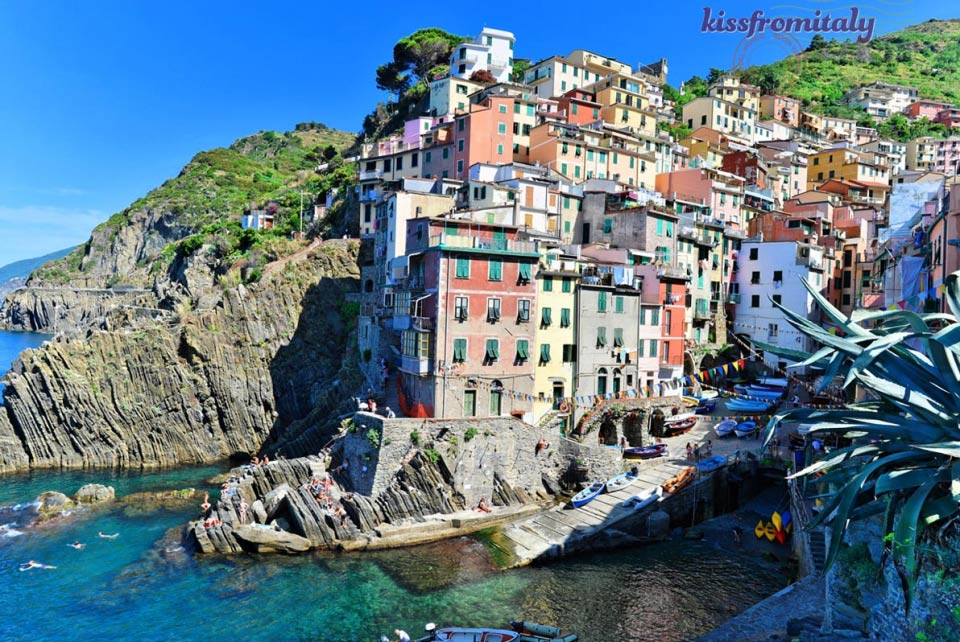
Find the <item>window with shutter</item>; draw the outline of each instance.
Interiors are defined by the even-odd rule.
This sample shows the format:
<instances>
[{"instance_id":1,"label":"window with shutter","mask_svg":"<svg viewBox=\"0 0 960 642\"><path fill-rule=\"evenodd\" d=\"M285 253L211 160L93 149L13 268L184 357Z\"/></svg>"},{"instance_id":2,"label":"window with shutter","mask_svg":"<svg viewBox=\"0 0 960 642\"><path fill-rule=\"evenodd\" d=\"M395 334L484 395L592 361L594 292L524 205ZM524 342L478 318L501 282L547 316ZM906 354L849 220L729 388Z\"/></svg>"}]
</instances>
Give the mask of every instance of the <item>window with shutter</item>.
<instances>
[{"instance_id":1,"label":"window with shutter","mask_svg":"<svg viewBox=\"0 0 960 642\"><path fill-rule=\"evenodd\" d=\"M517 360L522 362L529 359L529 345L528 340L524 339L518 339L516 344L517 348Z\"/></svg>"},{"instance_id":2,"label":"window with shutter","mask_svg":"<svg viewBox=\"0 0 960 642\"><path fill-rule=\"evenodd\" d=\"M607 294L604 290L598 293L598 312L606 312L607 308Z\"/></svg>"},{"instance_id":3,"label":"window with shutter","mask_svg":"<svg viewBox=\"0 0 960 642\"><path fill-rule=\"evenodd\" d=\"M597 347L602 348L606 346L606 328L602 326L597 326Z\"/></svg>"},{"instance_id":4,"label":"window with shutter","mask_svg":"<svg viewBox=\"0 0 960 642\"><path fill-rule=\"evenodd\" d=\"M561 308L561 316L560 327L565 328L570 326L571 322L570 323L571 312L569 308Z\"/></svg>"},{"instance_id":5,"label":"window with shutter","mask_svg":"<svg viewBox=\"0 0 960 642\"><path fill-rule=\"evenodd\" d=\"M550 362L550 345L548 344L541 345L540 363L545 364Z\"/></svg>"},{"instance_id":6,"label":"window with shutter","mask_svg":"<svg viewBox=\"0 0 960 642\"><path fill-rule=\"evenodd\" d=\"M613 343L614 347L623 347L623 328L614 328L614 336Z\"/></svg>"},{"instance_id":7,"label":"window with shutter","mask_svg":"<svg viewBox=\"0 0 960 642\"><path fill-rule=\"evenodd\" d=\"M549 307L542 307L542 315L541 326L550 326L552 323L552 309Z\"/></svg>"},{"instance_id":8,"label":"window with shutter","mask_svg":"<svg viewBox=\"0 0 960 642\"><path fill-rule=\"evenodd\" d=\"M469 278L470 272L469 266L470 268L469 258L463 257L458 257L456 260L456 278Z\"/></svg>"},{"instance_id":9,"label":"window with shutter","mask_svg":"<svg viewBox=\"0 0 960 642\"><path fill-rule=\"evenodd\" d=\"M521 264L519 267L519 281L524 284L529 283L531 276L531 265L527 264Z\"/></svg>"},{"instance_id":10,"label":"window with shutter","mask_svg":"<svg viewBox=\"0 0 960 642\"><path fill-rule=\"evenodd\" d=\"M624 297L618 296L614 298L615 304L615 312L620 313L624 313Z\"/></svg>"},{"instance_id":11,"label":"window with shutter","mask_svg":"<svg viewBox=\"0 0 960 642\"><path fill-rule=\"evenodd\" d=\"M502 261L498 260L490 260L488 266L488 279L492 281L498 281L502 280Z\"/></svg>"},{"instance_id":12,"label":"window with shutter","mask_svg":"<svg viewBox=\"0 0 960 642\"><path fill-rule=\"evenodd\" d=\"M491 362L496 361L499 357L499 348L497 339L487 339L486 342L485 357L486 361Z\"/></svg>"},{"instance_id":13,"label":"window with shutter","mask_svg":"<svg viewBox=\"0 0 960 642\"><path fill-rule=\"evenodd\" d=\"M456 363L460 363L465 362L467 351L467 339L454 339L454 352L453 361Z\"/></svg>"}]
</instances>

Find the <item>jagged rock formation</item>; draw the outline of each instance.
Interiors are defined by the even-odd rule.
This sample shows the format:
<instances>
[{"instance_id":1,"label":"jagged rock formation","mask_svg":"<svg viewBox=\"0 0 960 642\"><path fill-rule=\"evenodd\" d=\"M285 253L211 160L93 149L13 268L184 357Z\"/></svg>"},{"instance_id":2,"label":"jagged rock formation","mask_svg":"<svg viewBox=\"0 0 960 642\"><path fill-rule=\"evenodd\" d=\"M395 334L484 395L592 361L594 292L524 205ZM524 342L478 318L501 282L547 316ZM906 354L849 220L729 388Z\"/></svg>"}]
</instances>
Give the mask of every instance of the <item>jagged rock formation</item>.
<instances>
[{"instance_id":1,"label":"jagged rock formation","mask_svg":"<svg viewBox=\"0 0 960 642\"><path fill-rule=\"evenodd\" d=\"M156 319L125 310L113 311L99 327L59 336L38 349L26 351L7 376L0 421L0 471L47 467L116 467L163 466L216 460L268 446L276 449L297 438L302 448L318 449L324 421L346 396L338 392L338 377L345 390L352 390L349 345L353 319L342 304L347 294L358 291L357 242L335 240L285 260L277 269L267 271L258 283L225 288L205 287L206 310L191 310L181 304L201 297L182 299L178 315ZM307 424L301 420L308 416L317 419Z\"/></svg>"}]
</instances>

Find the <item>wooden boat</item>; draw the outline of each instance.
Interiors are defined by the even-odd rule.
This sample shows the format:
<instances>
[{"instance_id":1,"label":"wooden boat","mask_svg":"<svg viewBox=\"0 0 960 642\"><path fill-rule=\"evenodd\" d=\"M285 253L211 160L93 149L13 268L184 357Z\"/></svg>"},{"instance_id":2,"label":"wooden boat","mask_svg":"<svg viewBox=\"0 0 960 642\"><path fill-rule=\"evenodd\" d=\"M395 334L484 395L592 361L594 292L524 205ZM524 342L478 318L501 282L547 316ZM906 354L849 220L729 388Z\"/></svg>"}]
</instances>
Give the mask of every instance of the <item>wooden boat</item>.
<instances>
[{"instance_id":1,"label":"wooden boat","mask_svg":"<svg viewBox=\"0 0 960 642\"><path fill-rule=\"evenodd\" d=\"M603 491L605 485L604 482L599 481L595 481L586 488L582 490L572 498L571 503L574 508L578 508L590 502Z\"/></svg>"},{"instance_id":2,"label":"wooden boat","mask_svg":"<svg viewBox=\"0 0 960 642\"><path fill-rule=\"evenodd\" d=\"M766 531L765 530L764 524L762 520L760 520L755 528L755 534L758 539L762 539L765 535Z\"/></svg>"},{"instance_id":3,"label":"wooden boat","mask_svg":"<svg viewBox=\"0 0 960 642\"><path fill-rule=\"evenodd\" d=\"M718 390L703 390L700 394L695 397L701 401L715 399L719 396Z\"/></svg>"},{"instance_id":4,"label":"wooden boat","mask_svg":"<svg viewBox=\"0 0 960 642\"><path fill-rule=\"evenodd\" d=\"M740 412L751 412L760 413L768 411L772 405L770 402L739 399L735 399L727 402L727 409Z\"/></svg>"},{"instance_id":5,"label":"wooden boat","mask_svg":"<svg viewBox=\"0 0 960 642\"><path fill-rule=\"evenodd\" d=\"M672 478L663 483L663 488L664 492L674 494L686 486L694 480L696 468L692 467L688 467Z\"/></svg>"},{"instance_id":6,"label":"wooden boat","mask_svg":"<svg viewBox=\"0 0 960 642\"><path fill-rule=\"evenodd\" d=\"M451 627L436 629L433 624L428 624L426 628L428 635L422 638L418 638L415 642L576 642L579 637L575 634L569 634L563 637L559 628L530 622L510 622L510 629Z\"/></svg>"},{"instance_id":7,"label":"wooden boat","mask_svg":"<svg viewBox=\"0 0 960 642\"><path fill-rule=\"evenodd\" d=\"M696 419L696 416L694 412L684 412L686 413L681 413L664 418L664 425L666 426L674 423L678 423L686 421L690 419ZM699 404L699 400L697 403Z\"/></svg>"},{"instance_id":8,"label":"wooden boat","mask_svg":"<svg viewBox=\"0 0 960 642\"><path fill-rule=\"evenodd\" d=\"M770 521L765 526L765 534L767 539L772 542L776 536L776 529Z\"/></svg>"},{"instance_id":9,"label":"wooden boat","mask_svg":"<svg viewBox=\"0 0 960 642\"><path fill-rule=\"evenodd\" d=\"M663 455L666 449L666 444L654 444L640 447L631 447L623 449L623 456L627 459L648 459L658 457Z\"/></svg>"},{"instance_id":10,"label":"wooden boat","mask_svg":"<svg viewBox=\"0 0 960 642\"><path fill-rule=\"evenodd\" d=\"M622 506L639 510L662 498L664 489L660 486L655 486L629 498L621 503Z\"/></svg>"},{"instance_id":11,"label":"wooden boat","mask_svg":"<svg viewBox=\"0 0 960 642\"><path fill-rule=\"evenodd\" d=\"M756 421L746 421L739 424L735 429L735 433L738 438L742 438L750 435L755 432L756 426Z\"/></svg>"},{"instance_id":12,"label":"wooden boat","mask_svg":"<svg viewBox=\"0 0 960 642\"><path fill-rule=\"evenodd\" d=\"M637 480L638 473L635 467L633 470L620 474L608 480L605 484L606 493L612 493L627 487L635 481Z\"/></svg>"},{"instance_id":13,"label":"wooden boat","mask_svg":"<svg viewBox=\"0 0 960 642\"><path fill-rule=\"evenodd\" d=\"M665 424L663 428L664 436L670 437L684 434L693 429L697 422L697 418L693 418L682 422L677 422L669 424Z\"/></svg>"},{"instance_id":14,"label":"wooden boat","mask_svg":"<svg viewBox=\"0 0 960 642\"><path fill-rule=\"evenodd\" d=\"M714 430L719 438L727 437L733 434L738 424L736 420L726 420L721 422L714 427Z\"/></svg>"},{"instance_id":15,"label":"wooden boat","mask_svg":"<svg viewBox=\"0 0 960 642\"><path fill-rule=\"evenodd\" d=\"M701 401L699 406L695 409L695 413L699 415L712 413L716 408L717 402L714 398L710 400L705 400Z\"/></svg>"},{"instance_id":16,"label":"wooden boat","mask_svg":"<svg viewBox=\"0 0 960 642\"><path fill-rule=\"evenodd\" d=\"M725 456L717 455L701 461L696 464L701 473L705 473L712 472L726 465L728 460Z\"/></svg>"},{"instance_id":17,"label":"wooden boat","mask_svg":"<svg viewBox=\"0 0 960 642\"><path fill-rule=\"evenodd\" d=\"M695 407L699 405L700 401L697 397L691 396L682 396L681 399L684 404L689 407Z\"/></svg>"}]
</instances>

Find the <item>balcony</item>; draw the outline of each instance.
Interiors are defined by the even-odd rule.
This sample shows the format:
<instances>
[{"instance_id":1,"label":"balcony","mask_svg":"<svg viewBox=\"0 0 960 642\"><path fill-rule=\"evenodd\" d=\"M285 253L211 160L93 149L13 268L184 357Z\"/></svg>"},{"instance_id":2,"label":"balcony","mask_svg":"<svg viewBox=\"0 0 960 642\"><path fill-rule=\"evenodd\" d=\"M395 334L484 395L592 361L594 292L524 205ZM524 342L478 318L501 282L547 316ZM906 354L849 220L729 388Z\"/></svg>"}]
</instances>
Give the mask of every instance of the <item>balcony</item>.
<instances>
[{"instance_id":1,"label":"balcony","mask_svg":"<svg viewBox=\"0 0 960 642\"><path fill-rule=\"evenodd\" d=\"M415 317L417 316L411 318L412 324L412 329L424 332L432 332L435 328L435 320L431 317Z\"/></svg>"},{"instance_id":2,"label":"balcony","mask_svg":"<svg viewBox=\"0 0 960 642\"><path fill-rule=\"evenodd\" d=\"M726 303L731 304L740 304L740 293L730 293L726 295Z\"/></svg>"},{"instance_id":3,"label":"balcony","mask_svg":"<svg viewBox=\"0 0 960 642\"><path fill-rule=\"evenodd\" d=\"M424 357L419 357L404 355L401 358L400 369L404 372L419 375L428 375L433 373L433 363L432 359Z\"/></svg>"},{"instance_id":4,"label":"balcony","mask_svg":"<svg viewBox=\"0 0 960 642\"><path fill-rule=\"evenodd\" d=\"M657 268L657 277L661 279L673 279L689 281L691 277L689 276L684 268L673 266L662 266Z\"/></svg>"},{"instance_id":5,"label":"balcony","mask_svg":"<svg viewBox=\"0 0 960 642\"><path fill-rule=\"evenodd\" d=\"M506 252L532 254L537 254L537 242L509 240L504 238L490 238L471 236L442 234L431 235L429 246L445 249L469 249L494 252Z\"/></svg>"},{"instance_id":6,"label":"balcony","mask_svg":"<svg viewBox=\"0 0 960 642\"><path fill-rule=\"evenodd\" d=\"M363 170L359 172L359 182L376 181L382 179L383 175L383 171L379 170Z\"/></svg>"},{"instance_id":7,"label":"balcony","mask_svg":"<svg viewBox=\"0 0 960 642\"><path fill-rule=\"evenodd\" d=\"M361 191L360 197L360 201L377 201L380 195L380 191L376 189L370 189Z\"/></svg>"},{"instance_id":8,"label":"balcony","mask_svg":"<svg viewBox=\"0 0 960 642\"><path fill-rule=\"evenodd\" d=\"M708 320L711 316L707 300L705 299L697 299L694 310L694 319L699 320Z\"/></svg>"}]
</instances>

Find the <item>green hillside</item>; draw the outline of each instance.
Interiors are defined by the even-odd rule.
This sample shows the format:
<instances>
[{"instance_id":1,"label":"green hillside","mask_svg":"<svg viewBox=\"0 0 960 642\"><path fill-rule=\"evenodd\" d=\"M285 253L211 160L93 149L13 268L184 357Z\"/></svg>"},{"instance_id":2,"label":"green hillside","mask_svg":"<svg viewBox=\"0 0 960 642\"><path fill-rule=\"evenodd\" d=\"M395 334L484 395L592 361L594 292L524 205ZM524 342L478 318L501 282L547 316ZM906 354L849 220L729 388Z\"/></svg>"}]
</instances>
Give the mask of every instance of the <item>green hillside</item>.
<instances>
[{"instance_id":1,"label":"green hillside","mask_svg":"<svg viewBox=\"0 0 960 642\"><path fill-rule=\"evenodd\" d=\"M44 263L58 259L63 257L70 253L74 248L71 247L39 257L25 259L0 266L0 284L15 278L22 278L26 277L35 269Z\"/></svg>"},{"instance_id":2,"label":"green hillside","mask_svg":"<svg viewBox=\"0 0 960 642\"><path fill-rule=\"evenodd\" d=\"M838 111L835 115L844 116L839 102L846 91L878 80L917 87L922 98L960 103L960 19L932 20L875 39L864 44L816 39L808 50L772 64L750 67L743 71L744 79L769 91L776 91L799 98L809 105L819 105L825 112Z\"/></svg>"}]
</instances>

